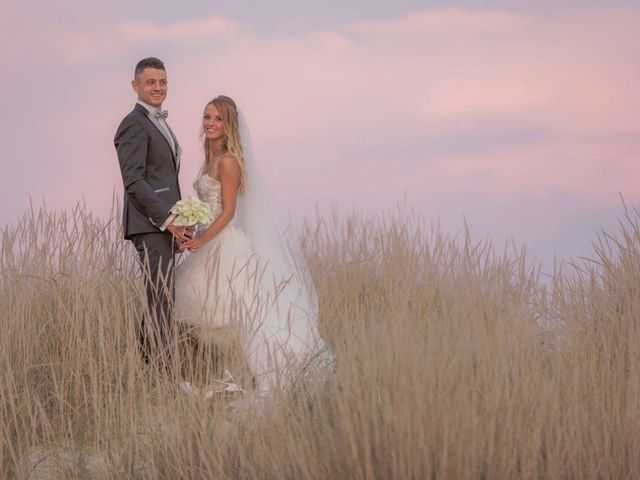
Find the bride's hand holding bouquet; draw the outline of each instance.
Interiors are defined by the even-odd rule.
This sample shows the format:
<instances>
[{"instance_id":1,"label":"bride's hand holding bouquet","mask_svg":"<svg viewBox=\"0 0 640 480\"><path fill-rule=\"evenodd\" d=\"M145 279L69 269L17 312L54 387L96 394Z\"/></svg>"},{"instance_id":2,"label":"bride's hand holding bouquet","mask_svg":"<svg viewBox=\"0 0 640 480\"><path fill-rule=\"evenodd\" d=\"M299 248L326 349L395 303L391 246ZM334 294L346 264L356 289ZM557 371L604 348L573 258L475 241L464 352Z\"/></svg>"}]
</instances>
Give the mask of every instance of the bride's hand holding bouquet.
<instances>
[{"instance_id":1,"label":"bride's hand holding bouquet","mask_svg":"<svg viewBox=\"0 0 640 480\"><path fill-rule=\"evenodd\" d=\"M212 220L212 212L210 206L206 203L194 197L190 197L186 199L180 200L169 210L173 217L171 221L171 225L184 228L192 235L195 230L196 226L209 224ZM191 252L195 252L201 247L204 242L198 238L191 238L190 235L180 244L181 249L184 248Z\"/></svg>"}]
</instances>

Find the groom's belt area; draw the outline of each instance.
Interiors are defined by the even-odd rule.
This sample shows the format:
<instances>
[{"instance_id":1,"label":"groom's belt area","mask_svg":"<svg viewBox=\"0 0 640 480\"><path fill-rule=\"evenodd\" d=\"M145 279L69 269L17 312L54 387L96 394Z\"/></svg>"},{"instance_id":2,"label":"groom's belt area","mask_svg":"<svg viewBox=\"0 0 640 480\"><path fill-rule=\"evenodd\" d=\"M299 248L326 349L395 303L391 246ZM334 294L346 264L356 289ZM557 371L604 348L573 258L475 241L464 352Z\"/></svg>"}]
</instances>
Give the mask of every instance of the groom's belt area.
<instances>
[{"instance_id":1,"label":"groom's belt area","mask_svg":"<svg viewBox=\"0 0 640 480\"><path fill-rule=\"evenodd\" d=\"M125 209L123 213L123 221L125 229L125 236L128 237L134 234L157 231L164 223L169 216L169 211L171 207L176 201L180 199L180 195L177 186L157 184L153 185L144 180L140 180L129 185L125 191Z\"/></svg>"},{"instance_id":2,"label":"groom's belt area","mask_svg":"<svg viewBox=\"0 0 640 480\"><path fill-rule=\"evenodd\" d=\"M179 199L177 195L169 195L171 192L170 188L165 186L166 190L160 189L161 191L154 190L154 194L158 198L153 200L154 206L155 208L150 209L149 200L145 201L142 203L136 200L135 196L126 191L126 198L140 213L146 217L154 213L148 210L157 210L156 216L158 215L162 216L162 220L169 215L169 211L171 207L177 200L173 201L172 199L174 196Z\"/></svg>"}]
</instances>

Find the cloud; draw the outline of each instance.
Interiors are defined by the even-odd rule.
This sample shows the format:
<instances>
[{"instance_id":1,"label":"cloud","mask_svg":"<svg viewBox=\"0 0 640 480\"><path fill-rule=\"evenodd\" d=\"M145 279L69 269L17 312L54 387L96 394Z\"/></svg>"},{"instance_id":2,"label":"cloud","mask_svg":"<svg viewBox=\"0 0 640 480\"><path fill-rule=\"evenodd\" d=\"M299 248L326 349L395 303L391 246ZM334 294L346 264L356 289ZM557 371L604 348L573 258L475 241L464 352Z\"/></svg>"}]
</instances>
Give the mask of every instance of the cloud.
<instances>
[{"instance_id":1,"label":"cloud","mask_svg":"<svg viewBox=\"0 0 640 480\"><path fill-rule=\"evenodd\" d=\"M629 202L640 202L640 167L636 161L640 146L640 69L636 60L640 55L640 9L629 7L558 15L457 8L429 9L386 21L357 22L335 30L285 36L262 36L239 22L218 16L169 23L120 21L77 30L65 25L38 24L39 31L22 31L23 48L31 48L30 62L61 63L72 86L89 85L83 95L74 92L65 110L49 113L52 165L70 169L77 184L95 185L95 168L80 155L89 150L101 161L100 177L112 179L110 185L100 182L100 196L111 186L120 188L111 140L116 124L132 102L127 84L132 62L141 51L157 51L168 64L171 87L167 103L171 123L186 149L182 176L186 192L201 159L198 138L199 116L205 102L220 92L233 96L246 112L267 173L283 201L301 210L332 201L375 209L393 205L405 192L427 213L451 218L473 213L477 222L496 232L521 231L521 237L551 238L560 219L579 207L608 212L618 204L620 191ZM63 182L58 190L49 188L50 195L70 195ZM42 51L36 41L45 31L50 38ZM25 63L16 55L10 60L18 70ZM535 227L525 218L533 217L543 223ZM55 168L43 163L43 173ZM14 92L24 102L25 92ZM557 209L548 207L559 198Z\"/></svg>"},{"instance_id":2,"label":"cloud","mask_svg":"<svg viewBox=\"0 0 640 480\"><path fill-rule=\"evenodd\" d=\"M174 43L186 44L194 42L200 42L238 34L242 29L238 23L223 17L214 16L208 18L185 21L164 25L151 22L124 22L114 26L114 33L130 42L136 42L140 41L147 42Z\"/></svg>"},{"instance_id":3,"label":"cloud","mask_svg":"<svg viewBox=\"0 0 640 480\"><path fill-rule=\"evenodd\" d=\"M322 155L322 164L328 172L342 171L352 155L361 159L350 175L341 175L347 185L371 162L394 162L398 174L424 164L425 180L410 182L407 186L472 182L482 173L485 195L507 198L532 193L566 191L592 201L616 202L618 190L640 201L634 156L638 149L637 134L640 123L640 73L631 61L640 39L632 20L639 17L635 10L575 15L562 18L449 9L420 12L395 21L353 25L340 32L328 32L302 37L240 42L236 48L215 52L216 62L207 64L199 55L185 61L182 68L193 73L195 79L215 78L219 89L237 93L251 112L259 140L273 152L281 152L278 168L296 168L300 160L312 164ZM207 82L196 82L188 90L195 92L207 91ZM441 43L417 41L435 35L442 37ZM605 24L594 30L596 20L606 18Z\"/></svg>"},{"instance_id":4,"label":"cloud","mask_svg":"<svg viewBox=\"0 0 640 480\"><path fill-rule=\"evenodd\" d=\"M0 24L3 28L4 48L0 49L0 55L7 60L18 63L25 59L36 58L40 64L61 64L77 65L97 59L116 57L132 47L137 48L148 46L178 45L182 47L227 39L243 33L239 23L221 16L210 16L205 18L166 23L124 20L113 24L86 25L81 23L79 27L72 27L63 23L53 22L29 14L25 8L14 7L3 12L3 19Z\"/></svg>"},{"instance_id":5,"label":"cloud","mask_svg":"<svg viewBox=\"0 0 640 480\"><path fill-rule=\"evenodd\" d=\"M393 37L443 37L450 41L453 35L461 35L465 36L492 33L518 32L531 26L536 18L532 15L518 14L506 11L500 11L472 10L458 7L427 10L410 14L398 19L387 21L369 21L357 22L350 26L347 30L369 37L382 37L386 39Z\"/></svg>"}]
</instances>

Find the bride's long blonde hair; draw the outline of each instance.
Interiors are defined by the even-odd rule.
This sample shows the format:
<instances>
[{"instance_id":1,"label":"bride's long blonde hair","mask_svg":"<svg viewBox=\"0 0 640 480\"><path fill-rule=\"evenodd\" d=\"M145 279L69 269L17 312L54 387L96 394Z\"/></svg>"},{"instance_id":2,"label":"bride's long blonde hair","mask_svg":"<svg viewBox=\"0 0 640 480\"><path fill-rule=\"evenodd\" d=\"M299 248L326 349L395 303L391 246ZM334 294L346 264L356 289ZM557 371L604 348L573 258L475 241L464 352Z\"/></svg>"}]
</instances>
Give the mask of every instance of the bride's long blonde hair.
<instances>
[{"instance_id":1,"label":"bride's long blonde hair","mask_svg":"<svg viewBox=\"0 0 640 480\"><path fill-rule=\"evenodd\" d=\"M225 132L224 141L224 149L223 153L231 153L236 159L240 169L240 182L238 190L238 194L243 194L245 190L246 180L246 172L242 147L239 131L238 112L235 102L229 96L219 95L204 106L204 112L209 105L214 105L218 111L223 123ZM213 157L204 129L202 124L201 137L203 141L204 161L199 173L199 177L205 173L216 179L217 171L217 162Z\"/></svg>"}]
</instances>

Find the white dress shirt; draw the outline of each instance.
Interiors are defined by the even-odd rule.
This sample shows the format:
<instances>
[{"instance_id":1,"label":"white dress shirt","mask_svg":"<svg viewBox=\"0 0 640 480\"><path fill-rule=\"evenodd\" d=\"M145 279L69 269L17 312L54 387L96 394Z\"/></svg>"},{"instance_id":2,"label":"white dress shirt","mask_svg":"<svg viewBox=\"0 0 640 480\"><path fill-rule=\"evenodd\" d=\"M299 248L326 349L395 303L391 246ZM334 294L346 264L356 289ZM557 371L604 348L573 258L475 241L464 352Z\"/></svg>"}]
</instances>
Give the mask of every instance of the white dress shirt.
<instances>
[{"instance_id":1,"label":"white dress shirt","mask_svg":"<svg viewBox=\"0 0 640 480\"><path fill-rule=\"evenodd\" d=\"M160 112L161 110L142 101L138 99L137 103L141 105L148 110L150 119L157 125L161 128L169 142L172 150L175 155L176 149L175 142L172 135L170 130L165 120L160 118L156 118L155 114Z\"/></svg>"}]
</instances>

